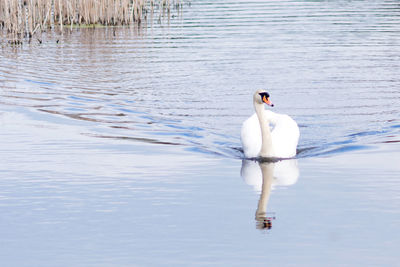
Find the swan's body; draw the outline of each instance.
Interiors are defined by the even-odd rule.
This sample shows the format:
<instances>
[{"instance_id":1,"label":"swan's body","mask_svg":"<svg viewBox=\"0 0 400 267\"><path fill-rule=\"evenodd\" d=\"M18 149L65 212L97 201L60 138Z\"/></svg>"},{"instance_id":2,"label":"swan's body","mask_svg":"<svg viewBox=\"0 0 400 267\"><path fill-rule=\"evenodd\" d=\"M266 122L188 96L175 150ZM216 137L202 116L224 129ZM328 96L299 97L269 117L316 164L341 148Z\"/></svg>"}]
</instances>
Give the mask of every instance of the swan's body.
<instances>
[{"instance_id":1,"label":"swan's body","mask_svg":"<svg viewBox=\"0 0 400 267\"><path fill-rule=\"evenodd\" d=\"M256 112L243 123L241 131L241 138L243 150L246 158L263 157L290 158L295 156L300 133L297 123L288 115L275 113L269 110L265 110L263 104L266 103L272 105L268 100L269 95L264 90L259 90L254 95L254 105ZM266 93L268 97L264 97ZM270 129L272 125L272 131Z\"/></svg>"}]
</instances>

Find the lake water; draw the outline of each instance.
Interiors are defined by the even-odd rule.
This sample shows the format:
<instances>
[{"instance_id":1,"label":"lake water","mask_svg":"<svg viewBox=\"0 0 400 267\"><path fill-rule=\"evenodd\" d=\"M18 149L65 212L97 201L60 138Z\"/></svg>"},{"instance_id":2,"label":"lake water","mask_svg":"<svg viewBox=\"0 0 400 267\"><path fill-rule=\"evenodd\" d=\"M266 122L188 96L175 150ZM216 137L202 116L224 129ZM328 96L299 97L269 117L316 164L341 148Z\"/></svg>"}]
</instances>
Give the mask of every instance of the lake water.
<instances>
[{"instance_id":1,"label":"lake water","mask_svg":"<svg viewBox=\"0 0 400 267\"><path fill-rule=\"evenodd\" d=\"M0 49L0 208L1 263L7 266L185 266L198 265L227 266L395 266L399 264L400 184L400 6L397 1L193 1L177 14L160 24L155 21L140 28L82 29L56 34L43 34L41 44L35 40L18 48L2 45ZM272 164L243 161L240 142L240 124L253 113L252 94L258 88L268 89L276 112L289 114L298 122L301 133L298 158Z\"/></svg>"}]
</instances>

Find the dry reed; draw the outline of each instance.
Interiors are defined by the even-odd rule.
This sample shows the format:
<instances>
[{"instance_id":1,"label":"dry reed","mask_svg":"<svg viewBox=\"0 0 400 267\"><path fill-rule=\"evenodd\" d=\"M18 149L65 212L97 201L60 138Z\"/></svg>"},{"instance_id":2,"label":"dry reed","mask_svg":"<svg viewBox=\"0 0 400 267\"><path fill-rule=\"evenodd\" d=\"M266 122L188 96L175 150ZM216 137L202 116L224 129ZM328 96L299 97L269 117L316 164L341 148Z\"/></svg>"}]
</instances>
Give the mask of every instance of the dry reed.
<instances>
[{"instance_id":1,"label":"dry reed","mask_svg":"<svg viewBox=\"0 0 400 267\"><path fill-rule=\"evenodd\" d=\"M154 11L154 9L163 10L170 10L171 6L180 7L182 6L181 0L0 0L0 36L6 36L10 43L19 44L25 39L29 40L35 33L57 28L62 32L63 28L68 26L72 29L75 26L88 25L103 25L107 26L128 25L135 23L139 24L146 18L148 13Z\"/></svg>"}]
</instances>

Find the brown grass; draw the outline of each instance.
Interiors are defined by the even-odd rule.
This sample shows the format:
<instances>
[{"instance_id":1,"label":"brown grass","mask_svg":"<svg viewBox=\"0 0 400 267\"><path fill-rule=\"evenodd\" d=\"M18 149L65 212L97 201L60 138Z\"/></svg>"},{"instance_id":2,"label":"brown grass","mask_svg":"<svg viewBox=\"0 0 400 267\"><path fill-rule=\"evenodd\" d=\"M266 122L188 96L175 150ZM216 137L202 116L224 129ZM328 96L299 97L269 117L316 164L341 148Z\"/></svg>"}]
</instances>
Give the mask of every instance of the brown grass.
<instances>
[{"instance_id":1,"label":"brown grass","mask_svg":"<svg viewBox=\"0 0 400 267\"><path fill-rule=\"evenodd\" d=\"M0 0L0 36L6 36L10 43L19 44L25 39L30 39L35 33L44 31L50 29L54 30L59 29L62 33L63 27L72 27L83 25L102 25L109 26L139 24L146 19L149 12L154 12L154 8L169 12L171 6L179 7L182 5L181 0Z\"/></svg>"}]
</instances>

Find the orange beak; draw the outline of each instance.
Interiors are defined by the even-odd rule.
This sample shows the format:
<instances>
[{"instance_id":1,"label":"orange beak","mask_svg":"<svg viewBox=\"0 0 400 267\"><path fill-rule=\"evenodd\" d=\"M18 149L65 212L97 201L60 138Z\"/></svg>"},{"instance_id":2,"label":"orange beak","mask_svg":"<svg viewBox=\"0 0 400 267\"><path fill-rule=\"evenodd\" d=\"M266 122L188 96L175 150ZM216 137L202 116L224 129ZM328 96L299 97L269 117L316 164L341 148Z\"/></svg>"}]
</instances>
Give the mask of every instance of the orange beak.
<instances>
[{"instance_id":1,"label":"orange beak","mask_svg":"<svg viewBox=\"0 0 400 267\"><path fill-rule=\"evenodd\" d=\"M275 105L273 104L271 104L273 103L269 100L270 99L265 96L264 95L262 99L264 103L272 107Z\"/></svg>"}]
</instances>

